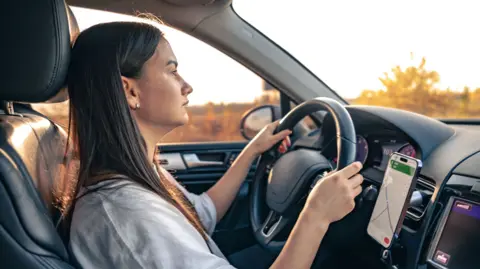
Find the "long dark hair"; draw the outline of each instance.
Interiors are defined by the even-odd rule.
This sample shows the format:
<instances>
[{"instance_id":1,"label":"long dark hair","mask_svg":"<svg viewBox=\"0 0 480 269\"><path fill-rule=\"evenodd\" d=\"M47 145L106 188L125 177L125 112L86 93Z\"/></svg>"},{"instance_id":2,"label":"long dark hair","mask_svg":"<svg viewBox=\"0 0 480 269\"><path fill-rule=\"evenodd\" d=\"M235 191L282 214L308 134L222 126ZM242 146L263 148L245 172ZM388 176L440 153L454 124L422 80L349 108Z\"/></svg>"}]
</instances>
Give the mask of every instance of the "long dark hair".
<instances>
[{"instance_id":1,"label":"long dark hair","mask_svg":"<svg viewBox=\"0 0 480 269\"><path fill-rule=\"evenodd\" d=\"M131 113L122 84L121 77L138 78L142 75L142 68L146 61L151 58L164 34L156 27L147 23L129 22L115 22L96 25L86 30L79 35L72 50L70 67L68 77L68 88L70 99L70 116L69 141L73 141L73 147L79 161L78 180L72 195L78 195L80 188L94 184L100 179L113 178L117 175L122 175L133 181L154 192L178 209L198 231L206 239L205 230L191 204L177 187L163 176L159 179L152 166L154 161L147 158L147 148L136 122ZM72 204L75 199L70 199L71 203L67 207L67 220L71 220L73 208Z\"/></svg>"}]
</instances>

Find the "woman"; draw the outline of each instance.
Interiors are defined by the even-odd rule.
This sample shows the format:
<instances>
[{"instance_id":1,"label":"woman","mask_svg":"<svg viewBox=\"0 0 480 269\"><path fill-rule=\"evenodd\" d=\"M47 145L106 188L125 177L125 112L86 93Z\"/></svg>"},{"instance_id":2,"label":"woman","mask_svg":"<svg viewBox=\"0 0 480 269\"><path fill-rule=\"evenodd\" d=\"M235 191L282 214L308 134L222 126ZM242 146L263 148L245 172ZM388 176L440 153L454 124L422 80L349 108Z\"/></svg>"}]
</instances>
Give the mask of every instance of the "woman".
<instances>
[{"instance_id":1,"label":"woman","mask_svg":"<svg viewBox=\"0 0 480 269\"><path fill-rule=\"evenodd\" d=\"M192 89L177 72L177 61L168 42L157 28L149 24L126 22L117 22L97 25L84 31L78 38L73 49L68 81L71 109L72 136L79 155L80 165L74 206L69 209L73 212L70 230L70 249L76 261L84 268L232 268L210 237L216 224L227 211L246 176L252 161L260 154L283 139L283 151L288 143L289 131L272 134L278 123L270 124L252 140L225 174L212 188L202 195L196 195L186 192L166 171L155 169L153 162L156 143L166 134L175 128L188 122L188 115L185 108ZM355 196L361 192L362 176L357 174L362 165L355 163L341 171L331 174L314 188L283 250L271 268L309 268L329 224L342 218L353 209Z\"/></svg>"}]
</instances>

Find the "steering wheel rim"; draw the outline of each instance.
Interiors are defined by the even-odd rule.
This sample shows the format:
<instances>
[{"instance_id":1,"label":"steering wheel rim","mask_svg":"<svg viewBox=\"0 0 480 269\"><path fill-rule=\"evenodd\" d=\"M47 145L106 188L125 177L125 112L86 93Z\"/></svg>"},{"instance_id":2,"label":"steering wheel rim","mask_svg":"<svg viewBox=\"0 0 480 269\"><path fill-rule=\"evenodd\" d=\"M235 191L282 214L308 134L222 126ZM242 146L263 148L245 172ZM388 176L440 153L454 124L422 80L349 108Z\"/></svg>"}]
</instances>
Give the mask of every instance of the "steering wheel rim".
<instances>
[{"instance_id":1,"label":"steering wheel rim","mask_svg":"<svg viewBox=\"0 0 480 269\"><path fill-rule=\"evenodd\" d=\"M278 241L273 239L293 220L286 213L289 209L290 203L295 202L295 196L304 190L309 178L317 176L323 171L331 169L329 161L320 154L314 154L310 151L304 151L297 155L287 153L277 159L276 150L278 144L263 154L259 158L250 196L250 221L256 239L261 246L273 252L279 252L287 241ZM286 129L291 129L306 116L317 111L326 110L332 115L336 128L336 138L338 157L336 170L340 170L355 161L356 153L356 132L350 115L343 105L331 98L320 97L302 103L288 113L280 122L275 132L279 132ZM297 166L302 166L302 177L294 183L287 174L291 173L291 167L283 168L295 163L297 159L303 159L297 162ZM274 200L283 200L285 194L294 198L285 198L287 205L270 201ZM277 189L270 191L270 187L277 187L284 188L292 187L299 192L293 194L294 190ZM263 210L265 202L269 210L268 214ZM276 199L276 196L282 196L282 199ZM262 221L262 217L267 215L266 219ZM265 177L268 172L268 178L266 182ZM282 181L292 181L286 184ZM282 179L276 180L275 176Z\"/></svg>"}]
</instances>

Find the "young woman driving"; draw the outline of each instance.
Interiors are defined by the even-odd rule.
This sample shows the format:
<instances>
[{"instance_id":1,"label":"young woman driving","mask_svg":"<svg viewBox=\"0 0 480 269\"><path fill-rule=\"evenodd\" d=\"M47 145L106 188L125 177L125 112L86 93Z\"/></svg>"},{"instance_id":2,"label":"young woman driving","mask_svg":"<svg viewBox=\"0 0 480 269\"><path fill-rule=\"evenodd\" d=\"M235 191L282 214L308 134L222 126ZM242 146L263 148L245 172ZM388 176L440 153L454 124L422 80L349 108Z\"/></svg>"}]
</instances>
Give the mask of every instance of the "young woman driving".
<instances>
[{"instance_id":1,"label":"young woman driving","mask_svg":"<svg viewBox=\"0 0 480 269\"><path fill-rule=\"evenodd\" d=\"M74 145L78 151L80 164L75 193L74 206L70 207L71 215L69 246L76 262L83 268L200 268L207 269L234 268L224 256L210 237L216 224L229 208L246 176L252 161L260 154L282 140L283 150L289 145L288 130L273 135L277 122L266 126L245 148L231 167L219 181L205 193L197 195L188 192L166 171L153 164L155 147L162 137L174 129L187 123L188 117L186 107L192 88L177 71L177 60L169 44L159 29L147 23L129 22L115 22L93 26L79 35L73 48L68 80L71 109L71 129ZM361 168L361 163L354 163L342 170L330 174L314 187L282 251L270 268L310 268L318 248L330 224L342 218L354 208L354 199L361 191L362 176L358 173Z\"/></svg>"}]
</instances>

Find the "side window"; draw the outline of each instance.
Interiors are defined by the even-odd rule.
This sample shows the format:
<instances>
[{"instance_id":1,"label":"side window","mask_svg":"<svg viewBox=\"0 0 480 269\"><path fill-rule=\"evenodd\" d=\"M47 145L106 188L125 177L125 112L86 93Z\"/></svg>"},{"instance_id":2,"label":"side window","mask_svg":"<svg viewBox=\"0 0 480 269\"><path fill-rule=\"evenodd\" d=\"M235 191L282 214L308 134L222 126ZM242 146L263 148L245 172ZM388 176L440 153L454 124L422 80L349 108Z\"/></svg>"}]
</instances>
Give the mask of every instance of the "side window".
<instances>
[{"instance_id":1,"label":"side window","mask_svg":"<svg viewBox=\"0 0 480 269\"><path fill-rule=\"evenodd\" d=\"M166 136L162 142L187 142L240 141L245 140L240 131L240 122L243 114L252 108L266 104L279 104L279 92L254 73L221 52L197 39L186 34L164 25L158 25L171 45L179 63L178 71L195 90L189 97L190 104L188 109L190 120L187 125L177 128ZM81 8L72 8L78 22L81 31L95 24L113 21L141 21L142 19L130 16ZM33 107L56 122L63 126L68 126L68 101L60 104L37 104Z\"/></svg>"},{"instance_id":2,"label":"side window","mask_svg":"<svg viewBox=\"0 0 480 269\"><path fill-rule=\"evenodd\" d=\"M179 73L193 86L193 92L189 97L190 104L188 109L190 120L187 125L177 128L166 136L162 142L207 142L240 141L245 140L240 131L241 117L249 110L255 107L268 104L279 105L280 93L254 73L216 49L183 33L175 32L175 36L171 31L163 29L179 61ZM196 47L195 54L191 49L192 45ZM185 35L179 39L176 35Z\"/></svg>"}]
</instances>

